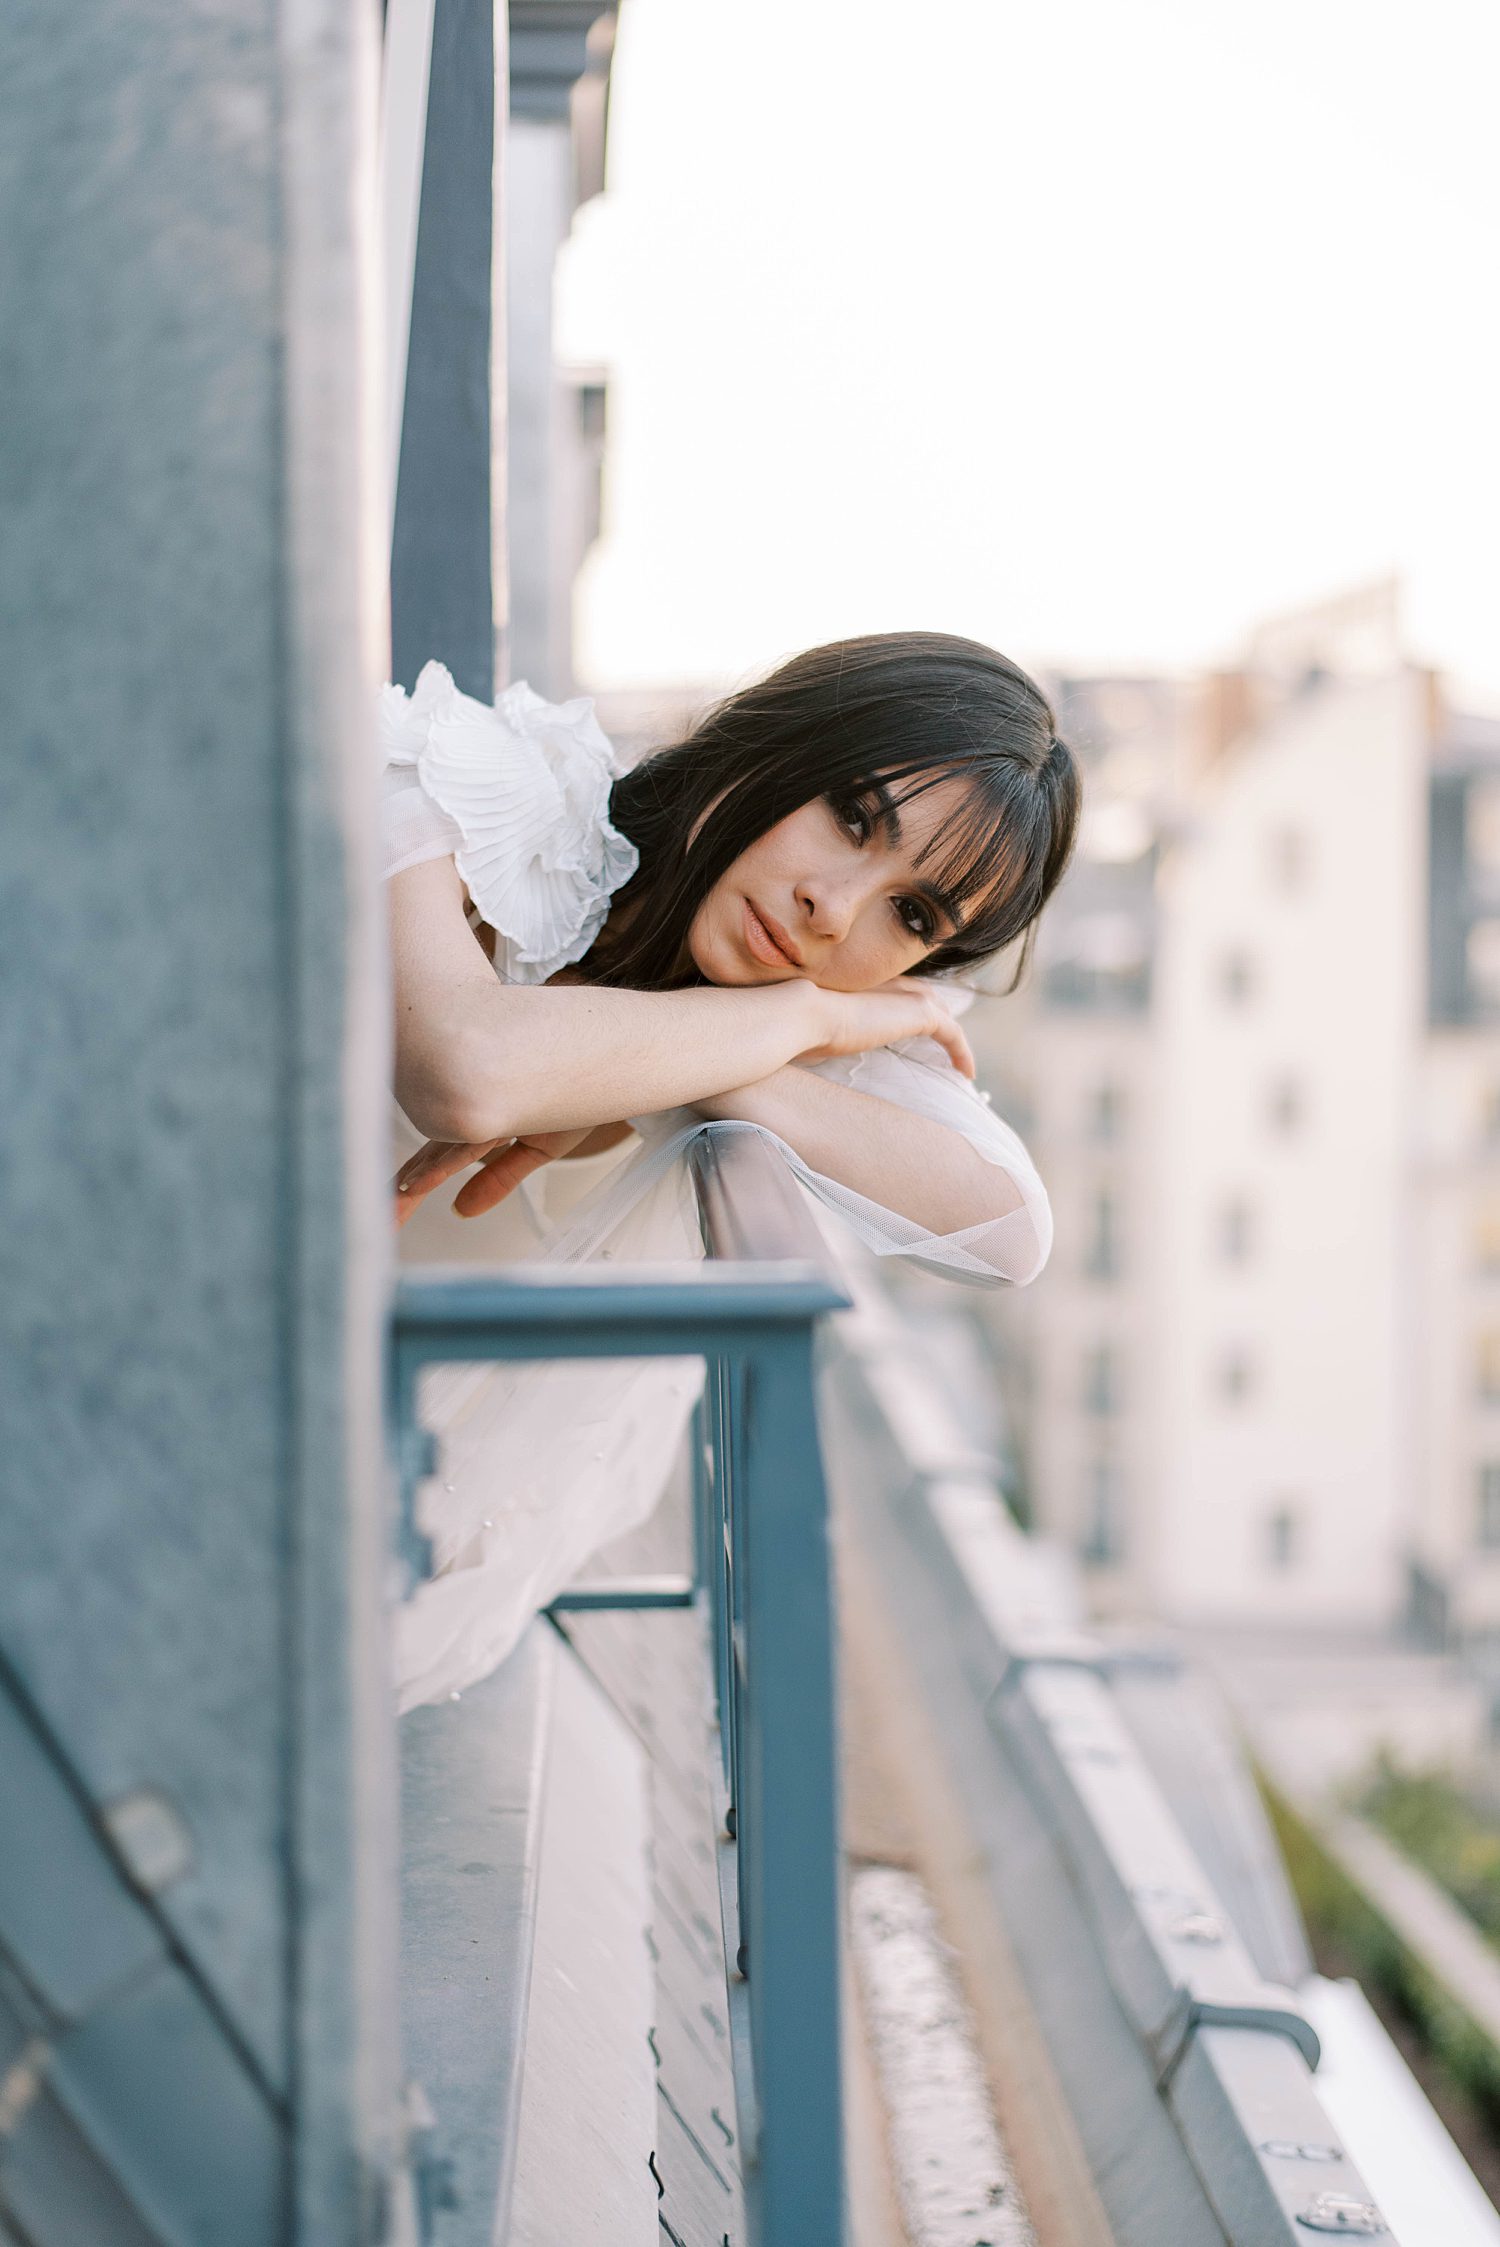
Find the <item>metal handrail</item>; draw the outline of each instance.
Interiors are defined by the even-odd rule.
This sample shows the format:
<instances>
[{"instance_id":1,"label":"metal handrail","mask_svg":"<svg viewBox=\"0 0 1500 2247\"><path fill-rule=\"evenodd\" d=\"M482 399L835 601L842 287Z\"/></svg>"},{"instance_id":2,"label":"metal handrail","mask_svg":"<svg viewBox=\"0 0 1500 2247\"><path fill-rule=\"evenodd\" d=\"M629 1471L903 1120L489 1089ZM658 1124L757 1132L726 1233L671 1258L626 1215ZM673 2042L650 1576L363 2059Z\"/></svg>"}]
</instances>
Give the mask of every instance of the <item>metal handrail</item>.
<instances>
[{"instance_id":1,"label":"metal handrail","mask_svg":"<svg viewBox=\"0 0 1500 2247\"><path fill-rule=\"evenodd\" d=\"M743 1262L762 1267L771 1262L804 1266L844 1302L848 1299L832 1258L812 1214L787 1165L761 1130L746 1125L722 1125L708 1128L689 1144L688 1152L709 1250L716 1262Z\"/></svg>"},{"instance_id":2,"label":"metal handrail","mask_svg":"<svg viewBox=\"0 0 1500 2247\"><path fill-rule=\"evenodd\" d=\"M416 1483L434 1469L433 1444L417 1421L417 1383L424 1367L443 1362L602 1356L698 1356L708 1361L706 1400L695 1422L695 1578L575 1585L555 1609L679 1607L694 1596L708 1622L722 1751L718 1789L725 1958L750 2238L763 2247L838 2247L845 2235L841 2069L836 1705L827 1501L817 1431L812 1344L818 1320L849 1301L787 1166L764 1135L736 1126L712 1126L689 1149L709 1259L687 1270L516 1267L407 1270L395 1289L391 1359L392 1420L402 1488L400 1542L417 1574L427 1565L415 1518Z\"/></svg>"}]
</instances>

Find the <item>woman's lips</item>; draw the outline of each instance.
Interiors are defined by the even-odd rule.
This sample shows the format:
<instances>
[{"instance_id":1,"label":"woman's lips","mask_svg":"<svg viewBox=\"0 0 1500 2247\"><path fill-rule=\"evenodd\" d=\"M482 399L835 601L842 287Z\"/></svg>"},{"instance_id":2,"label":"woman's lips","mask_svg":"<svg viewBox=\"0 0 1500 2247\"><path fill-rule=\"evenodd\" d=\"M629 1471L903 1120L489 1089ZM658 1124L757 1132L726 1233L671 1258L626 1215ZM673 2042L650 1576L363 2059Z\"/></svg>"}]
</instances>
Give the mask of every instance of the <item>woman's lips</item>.
<instances>
[{"instance_id":1,"label":"woman's lips","mask_svg":"<svg viewBox=\"0 0 1500 2247\"><path fill-rule=\"evenodd\" d=\"M747 947L755 958L765 965L801 969L802 963L778 924L763 915L746 898L744 914L744 930Z\"/></svg>"}]
</instances>

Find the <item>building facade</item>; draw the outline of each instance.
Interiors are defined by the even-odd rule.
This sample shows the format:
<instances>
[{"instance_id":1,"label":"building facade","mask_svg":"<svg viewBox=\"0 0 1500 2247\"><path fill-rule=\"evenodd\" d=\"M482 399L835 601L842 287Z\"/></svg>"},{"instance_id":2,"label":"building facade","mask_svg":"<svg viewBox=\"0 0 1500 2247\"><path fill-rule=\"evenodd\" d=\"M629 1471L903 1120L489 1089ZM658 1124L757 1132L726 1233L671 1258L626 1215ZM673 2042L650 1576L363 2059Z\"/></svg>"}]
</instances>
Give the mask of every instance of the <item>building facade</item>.
<instances>
[{"instance_id":1,"label":"building facade","mask_svg":"<svg viewBox=\"0 0 1500 2247\"><path fill-rule=\"evenodd\" d=\"M1433 757L1428 841L1427 994L1429 1024L1424 1061L1424 1099L1414 1178L1419 1298L1423 1308L1419 1406L1426 1501L1413 1519L1412 1584L1416 1617L1434 1636L1493 1642L1500 1627L1500 723L1449 718L1443 725Z\"/></svg>"},{"instance_id":2,"label":"building facade","mask_svg":"<svg viewBox=\"0 0 1500 2247\"><path fill-rule=\"evenodd\" d=\"M1500 1052L1487 979L1500 942L1486 857L1497 729L1444 716L1429 678L1403 659L1390 589L1379 588L1267 628L1233 677L1189 684L1094 682L1062 688L1065 721L1091 764L1090 810L1080 860L1058 904L1028 992L995 1020L998 1070L1027 1110L1058 1218L1053 1265L1029 1294L993 1306L1012 1380L1026 1495L1038 1522L1070 1541L1090 1569L1100 1603L1196 1621L1388 1623L1412 1595L1442 1622L1474 1627L1500 1589L1500 1279L1485 1244L1498 1181Z\"/></svg>"}]
</instances>

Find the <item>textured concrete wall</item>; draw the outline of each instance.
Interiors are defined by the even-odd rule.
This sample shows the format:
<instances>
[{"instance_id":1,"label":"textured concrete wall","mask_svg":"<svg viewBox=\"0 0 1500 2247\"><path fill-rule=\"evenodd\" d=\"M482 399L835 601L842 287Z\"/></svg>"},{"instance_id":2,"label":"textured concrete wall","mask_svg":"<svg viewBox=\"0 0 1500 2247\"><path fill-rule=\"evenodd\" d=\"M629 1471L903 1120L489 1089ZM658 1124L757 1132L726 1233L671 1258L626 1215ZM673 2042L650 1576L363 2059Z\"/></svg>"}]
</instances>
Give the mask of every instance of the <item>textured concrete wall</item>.
<instances>
[{"instance_id":1,"label":"textured concrete wall","mask_svg":"<svg viewBox=\"0 0 1500 2247\"><path fill-rule=\"evenodd\" d=\"M0 677L5 678L6 802L0 825L0 1419L0 1683L30 1699L96 1802L147 1784L166 1793L191 1829L194 1863L162 1898L185 1951L266 2074L308 2119L298 2230L323 2242L351 2236L350 2134L376 2159L390 2084L382 1884L389 1861L388 1781L378 1674L380 1229L375 1220L383 1056L364 760L377 610L369 598L357 339L372 68L364 10L317 0L14 0L0 32L0 318L8 389L0 431Z\"/></svg>"}]
</instances>

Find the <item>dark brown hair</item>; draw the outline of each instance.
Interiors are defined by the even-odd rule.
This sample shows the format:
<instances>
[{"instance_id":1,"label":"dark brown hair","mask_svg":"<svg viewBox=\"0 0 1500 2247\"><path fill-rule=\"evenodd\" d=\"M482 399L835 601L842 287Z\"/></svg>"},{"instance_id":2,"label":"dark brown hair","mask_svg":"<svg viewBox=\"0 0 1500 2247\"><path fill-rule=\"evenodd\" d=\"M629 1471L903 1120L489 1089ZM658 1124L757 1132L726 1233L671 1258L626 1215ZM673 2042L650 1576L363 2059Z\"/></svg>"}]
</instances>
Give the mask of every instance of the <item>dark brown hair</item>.
<instances>
[{"instance_id":1,"label":"dark brown hair","mask_svg":"<svg viewBox=\"0 0 1500 2247\"><path fill-rule=\"evenodd\" d=\"M1079 772L1041 689L1016 664L980 643L939 633L871 635L814 648L716 706L684 739L649 756L615 783L610 817L640 851L640 868L616 898L610 922L583 969L589 981L661 989L698 979L686 961L688 931L700 904L733 861L760 836L803 804L825 797L838 809L885 790L898 804L947 779L966 782L966 802L921 854L923 878L966 910L958 934L938 944L912 972L931 975L975 963L1024 937L1015 980L1024 969L1037 917L1064 871L1073 847L1080 806Z\"/></svg>"}]
</instances>

